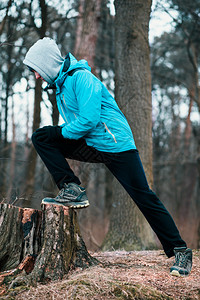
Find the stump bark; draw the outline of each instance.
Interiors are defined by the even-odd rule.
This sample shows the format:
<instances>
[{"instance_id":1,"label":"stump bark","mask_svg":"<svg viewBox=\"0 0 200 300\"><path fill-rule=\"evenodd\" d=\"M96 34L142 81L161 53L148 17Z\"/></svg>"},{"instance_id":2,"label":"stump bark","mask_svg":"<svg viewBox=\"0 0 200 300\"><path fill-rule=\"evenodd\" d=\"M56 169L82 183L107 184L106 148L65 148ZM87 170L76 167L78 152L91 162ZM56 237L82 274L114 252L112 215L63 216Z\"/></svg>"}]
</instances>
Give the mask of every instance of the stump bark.
<instances>
[{"instance_id":1,"label":"stump bark","mask_svg":"<svg viewBox=\"0 0 200 300\"><path fill-rule=\"evenodd\" d=\"M19 281L29 283L61 279L64 275L68 273L70 269L78 267L84 268L99 262L93 258L88 252L81 236L77 220L77 215L75 210L61 206L43 205L41 211L33 209L15 207L8 204L0 204L0 273L0 283L5 286L9 284L10 286L19 285ZM23 271L23 278L18 276Z\"/></svg>"}]
</instances>

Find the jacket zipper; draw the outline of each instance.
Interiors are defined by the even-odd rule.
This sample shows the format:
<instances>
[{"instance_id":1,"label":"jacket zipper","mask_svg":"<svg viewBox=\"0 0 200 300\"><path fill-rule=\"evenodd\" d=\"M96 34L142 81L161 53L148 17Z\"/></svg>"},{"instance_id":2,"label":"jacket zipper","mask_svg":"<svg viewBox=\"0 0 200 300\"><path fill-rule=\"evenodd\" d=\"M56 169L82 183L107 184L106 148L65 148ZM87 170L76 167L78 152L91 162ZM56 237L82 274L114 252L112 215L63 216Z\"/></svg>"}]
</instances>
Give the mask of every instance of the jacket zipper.
<instances>
[{"instance_id":1,"label":"jacket zipper","mask_svg":"<svg viewBox=\"0 0 200 300\"><path fill-rule=\"evenodd\" d=\"M64 94L62 94L64 103L66 107L67 108L68 108L66 102L65 101Z\"/></svg>"},{"instance_id":2,"label":"jacket zipper","mask_svg":"<svg viewBox=\"0 0 200 300\"><path fill-rule=\"evenodd\" d=\"M64 118L66 122L67 120L67 124L68 122L67 118L63 110L62 103L60 105L63 115L63 119ZM63 94L63 99L64 103L66 106L67 107L66 103L65 102L64 96Z\"/></svg>"},{"instance_id":3,"label":"jacket zipper","mask_svg":"<svg viewBox=\"0 0 200 300\"><path fill-rule=\"evenodd\" d=\"M116 139L114 135L113 133L112 135L112 133L104 122L103 123L104 125L109 134L111 134L111 135L113 138L115 142L116 143L117 143Z\"/></svg>"},{"instance_id":4,"label":"jacket zipper","mask_svg":"<svg viewBox=\"0 0 200 300\"><path fill-rule=\"evenodd\" d=\"M64 103L67 109L68 109L68 107L65 100L64 95L65 94L62 94ZM76 119L78 117L76 115L73 111L73 113Z\"/></svg>"}]
</instances>

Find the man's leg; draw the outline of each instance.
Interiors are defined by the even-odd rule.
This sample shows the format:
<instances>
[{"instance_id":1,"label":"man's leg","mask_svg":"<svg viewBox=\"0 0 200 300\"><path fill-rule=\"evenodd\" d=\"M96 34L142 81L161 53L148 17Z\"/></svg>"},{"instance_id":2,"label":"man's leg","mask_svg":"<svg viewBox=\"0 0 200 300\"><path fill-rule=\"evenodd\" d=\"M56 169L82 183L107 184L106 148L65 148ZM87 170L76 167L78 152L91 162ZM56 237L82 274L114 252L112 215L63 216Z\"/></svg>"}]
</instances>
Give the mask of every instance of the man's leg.
<instances>
[{"instance_id":1,"label":"man's leg","mask_svg":"<svg viewBox=\"0 0 200 300\"><path fill-rule=\"evenodd\" d=\"M35 132L32 137L32 141L34 145L36 150L51 174L58 187L61 190L55 198L44 198L42 201L43 204L49 204L64 205L69 207L78 208L83 208L88 206L89 202L84 188L80 186L80 182L79 178L75 175L73 171L70 167L66 159L67 158L88 162L104 162L102 154L94 148L87 145L84 139L74 140L64 139L57 141L56 140L48 142L39 141Z\"/></svg>"},{"instance_id":2,"label":"man's leg","mask_svg":"<svg viewBox=\"0 0 200 300\"><path fill-rule=\"evenodd\" d=\"M186 244L182 239L176 226L172 218L169 213L152 190L150 191L137 149L124 152L106 155L110 158L110 162L105 164L122 185L129 194L146 218L152 228L158 237L163 246L165 252L168 257L175 255L175 263L170 269L170 274L176 276L184 276L190 273L192 266L192 250L187 248Z\"/></svg>"},{"instance_id":3,"label":"man's leg","mask_svg":"<svg viewBox=\"0 0 200 300\"><path fill-rule=\"evenodd\" d=\"M50 143L45 143L41 141L38 141L37 136L34 132L32 138L32 142L35 148L35 149L39 155L52 176L58 188L61 188L64 181L69 182L75 182L80 185L80 180L76 177L74 173L71 169L68 163L65 158L65 154L67 156L72 150L73 152L73 143L68 143L67 145L63 141L62 145L60 141L54 141Z\"/></svg>"},{"instance_id":4,"label":"man's leg","mask_svg":"<svg viewBox=\"0 0 200 300\"><path fill-rule=\"evenodd\" d=\"M92 147L88 147L84 139L75 140L65 139L61 141L55 141L47 143L42 142L37 140L37 136L33 132L32 139L33 145L52 176L59 189L63 187L63 183L68 183L73 182L81 185L79 178L75 175L73 171L70 167L66 159L67 158L74 159L79 161L92 162L103 162L104 160L102 154Z\"/></svg>"},{"instance_id":5,"label":"man's leg","mask_svg":"<svg viewBox=\"0 0 200 300\"><path fill-rule=\"evenodd\" d=\"M173 251L175 247L182 247L187 248L186 244L181 238L178 230L172 218L169 213L153 191L149 188L139 155L138 150L132 150L110 155L110 163L106 164L109 169L122 185L131 197L135 202L143 214L158 237L163 246L165 252L168 257L174 256L174 251Z\"/></svg>"}]
</instances>

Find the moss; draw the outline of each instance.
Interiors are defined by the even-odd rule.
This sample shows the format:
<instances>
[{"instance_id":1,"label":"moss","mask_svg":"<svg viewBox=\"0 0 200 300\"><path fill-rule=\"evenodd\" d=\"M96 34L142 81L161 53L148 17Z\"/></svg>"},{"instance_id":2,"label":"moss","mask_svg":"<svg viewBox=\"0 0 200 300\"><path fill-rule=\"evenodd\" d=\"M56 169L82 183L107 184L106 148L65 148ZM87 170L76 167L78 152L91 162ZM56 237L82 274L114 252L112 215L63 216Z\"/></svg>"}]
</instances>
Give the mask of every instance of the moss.
<instances>
[{"instance_id":1,"label":"moss","mask_svg":"<svg viewBox=\"0 0 200 300\"><path fill-rule=\"evenodd\" d=\"M7 291L4 295L0 297L1 300L7 299L11 300L16 299L17 294L24 292L30 289L30 287L28 286L19 286L8 290Z\"/></svg>"},{"instance_id":2,"label":"moss","mask_svg":"<svg viewBox=\"0 0 200 300\"><path fill-rule=\"evenodd\" d=\"M86 281L82 279L81 280L79 279L75 280L73 280L68 283L70 285L80 285L91 286L92 284L88 281Z\"/></svg>"},{"instance_id":3,"label":"moss","mask_svg":"<svg viewBox=\"0 0 200 300\"><path fill-rule=\"evenodd\" d=\"M172 298L162 294L157 291L150 288L144 288L138 285L124 284L117 284L119 285L115 286L111 292L111 294L114 294L117 299L126 300L130 300L134 299L141 300L171 300Z\"/></svg>"},{"instance_id":4,"label":"moss","mask_svg":"<svg viewBox=\"0 0 200 300\"><path fill-rule=\"evenodd\" d=\"M173 299L153 289L144 287L140 285L136 285L125 283L121 283L115 280L107 281L107 288L96 285L88 279L75 279L77 280L72 280L68 282L67 286L61 286L60 289L68 289L73 286L73 294L76 299L82 299L82 296L87 297L87 299L91 299L98 294L105 297L113 297L113 295L116 299L123 300L130 300L134 299L141 300L169 300Z\"/></svg>"},{"instance_id":5,"label":"moss","mask_svg":"<svg viewBox=\"0 0 200 300\"><path fill-rule=\"evenodd\" d=\"M59 289L63 294L64 290L68 290L68 295L73 295L74 299L79 300L86 299L91 300L96 299L97 295L98 295L104 299L132 300L171 300L172 298L162 294L154 289L149 287L145 287L138 284L136 285L128 283L122 283L117 280L107 280L104 282L99 281L98 284L92 279L85 277L81 277L83 278L78 278L64 283L59 286ZM12 300L17 294L29 289L29 287L25 286L19 286L21 287L16 287L8 292L5 299L9 299ZM48 290L46 294L46 299L50 299L48 294L49 292Z\"/></svg>"},{"instance_id":6,"label":"moss","mask_svg":"<svg viewBox=\"0 0 200 300\"><path fill-rule=\"evenodd\" d=\"M100 292L98 288L92 283L88 280L80 279L76 280L73 280L69 282L68 281L67 288L67 289L73 288L73 292L72 293L75 298L73 299L80 300L78 299L82 300L84 295L84 298L91 299ZM66 287L62 286L62 289L66 288Z\"/></svg>"}]
</instances>

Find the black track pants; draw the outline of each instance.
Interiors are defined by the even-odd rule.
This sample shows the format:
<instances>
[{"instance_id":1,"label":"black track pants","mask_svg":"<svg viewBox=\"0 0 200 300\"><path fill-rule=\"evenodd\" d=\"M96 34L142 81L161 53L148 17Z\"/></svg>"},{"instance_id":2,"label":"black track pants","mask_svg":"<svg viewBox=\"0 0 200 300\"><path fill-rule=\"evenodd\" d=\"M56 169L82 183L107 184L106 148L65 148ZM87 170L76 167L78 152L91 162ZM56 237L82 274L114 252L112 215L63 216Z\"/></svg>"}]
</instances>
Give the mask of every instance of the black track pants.
<instances>
[{"instance_id":1,"label":"black track pants","mask_svg":"<svg viewBox=\"0 0 200 300\"><path fill-rule=\"evenodd\" d=\"M81 183L77 176L73 172L65 158L94 163L104 163L107 167L122 185L139 208L158 237L167 256L170 257L174 255L173 251L174 247L186 247L186 243L181 238L177 228L171 216L154 192L149 188L141 161L137 150L131 150L118 153L101 152L87 145L84 139L75 140L65 139L61 141L54 141L50 143L44 143L38 141L35 134L33 134L32 139L35 148L54 179L58 187L61 188L64 182L68 183L70 182Z\"/></svg>"}]
</instances>

